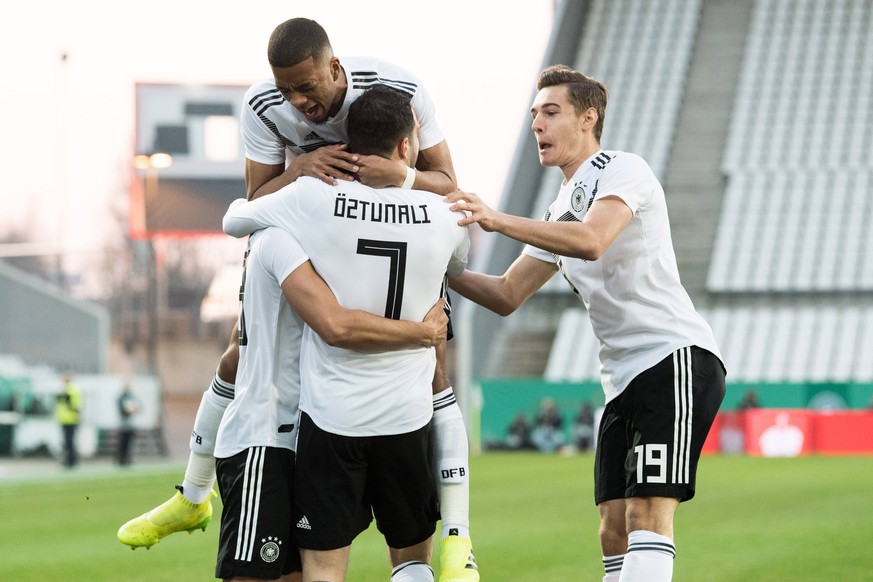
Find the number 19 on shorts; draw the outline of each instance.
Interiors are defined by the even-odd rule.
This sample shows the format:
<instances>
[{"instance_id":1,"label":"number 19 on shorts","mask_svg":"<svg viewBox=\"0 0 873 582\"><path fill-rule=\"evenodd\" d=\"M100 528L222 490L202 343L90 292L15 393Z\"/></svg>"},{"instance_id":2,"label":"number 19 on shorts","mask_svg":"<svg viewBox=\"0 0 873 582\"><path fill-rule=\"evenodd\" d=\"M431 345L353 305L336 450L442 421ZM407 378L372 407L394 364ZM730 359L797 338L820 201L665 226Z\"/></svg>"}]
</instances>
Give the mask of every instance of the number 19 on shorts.
<instances>
[{"instance_id":1,"label":"number 19 on shorts","mask_svg":"<svg viewBox=\"0 0 873 582\"><path fill-rule=\"evenodd\" d=\"M667 444L647 444L645 445L638 445L633 449L636 455L637 477L637 483L667 483Z\"/></svg>"}]
</instances>

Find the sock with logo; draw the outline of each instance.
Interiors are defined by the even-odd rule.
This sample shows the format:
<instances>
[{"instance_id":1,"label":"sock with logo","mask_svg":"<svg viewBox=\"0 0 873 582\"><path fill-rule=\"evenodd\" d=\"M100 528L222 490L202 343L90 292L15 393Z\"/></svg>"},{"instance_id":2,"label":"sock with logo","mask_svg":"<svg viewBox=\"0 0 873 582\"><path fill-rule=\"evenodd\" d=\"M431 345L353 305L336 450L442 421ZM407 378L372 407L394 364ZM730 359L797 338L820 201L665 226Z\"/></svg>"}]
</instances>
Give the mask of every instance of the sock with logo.
<instances>
[{"instance_id":1,"label":"sock with logo","mask_svg":"<svg viewBox=\"0 0 873 582\"><path fill-rule=\"evenodd\" d=\"M220 379L216 373L209 389L204 392L195 420L189 446L191 450L182 485L184 497L195 503L201 503L211 494L215 477L214 447L219 425L227 407L233 399L234 385Z\"/></svg>"},{"instance_id":2,"label":"sock with logo","mask_svg":"<svg viewBox=\"0 0 873 582\"><path fill-rule=\"evenodd\" d=\"M603 556L602 559L606 573L601 582L618 582L621 572L625 554L619 554L621 555L609 556Z\"/></svg>"},{"instance_id":3,"label":"sock with logo","mask_svg":"<svg viewBox=\"0 0 873 582\"><path fill-rule=\"evenodd\" d=\"M449 387L433 396L434 414L429 428L434 433L434 472L436 478L442 524L442 537L452 534L469 538L469 468L468 464L469 448L467 435L461 411L454 396L452 388Z\"/></svg>"},{"instance_id":4,"label":"sock with logo","mask_svg":"<svg viewBox=\"0 0 873 582\"><path fill-rule=\"evenodd\" d=\"M620 582L669 582L672 578L675 547L672 540L665 536L647 530L638 530L630 533L628 537L628 547L621 570Z\"/></svg>"},{"instance_id":5,"label":"sock with logo","mask_svg":"<svg viewBox=\"0 0 873 582\"><path fill-rule=\"evenodd\" d=\"M429 565L419 561L409 561L398 565L392 569L390 582L434 582L434 574Z\"/></svg>"}]
</instances>

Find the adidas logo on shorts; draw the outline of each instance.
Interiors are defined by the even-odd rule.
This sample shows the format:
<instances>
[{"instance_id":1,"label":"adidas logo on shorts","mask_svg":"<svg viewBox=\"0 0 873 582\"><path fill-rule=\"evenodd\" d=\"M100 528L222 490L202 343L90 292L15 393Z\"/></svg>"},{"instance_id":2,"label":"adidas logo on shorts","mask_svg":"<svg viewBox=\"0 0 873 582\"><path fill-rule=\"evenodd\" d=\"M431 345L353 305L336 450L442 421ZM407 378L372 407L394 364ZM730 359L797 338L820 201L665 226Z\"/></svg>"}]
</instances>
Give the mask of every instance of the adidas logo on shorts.
<instances>
[{"instance_id":1,"label":"adidas logo on shorts","mask_svg":"<svg viewBox=\"0 0 873 582\"><path fill-rule=\"evenodd\" d=\"M312 529L310 524L306 516L304 515L301 519L296 525L296 527L302 529L310 530Z\"/></svg>"}]
</instances>

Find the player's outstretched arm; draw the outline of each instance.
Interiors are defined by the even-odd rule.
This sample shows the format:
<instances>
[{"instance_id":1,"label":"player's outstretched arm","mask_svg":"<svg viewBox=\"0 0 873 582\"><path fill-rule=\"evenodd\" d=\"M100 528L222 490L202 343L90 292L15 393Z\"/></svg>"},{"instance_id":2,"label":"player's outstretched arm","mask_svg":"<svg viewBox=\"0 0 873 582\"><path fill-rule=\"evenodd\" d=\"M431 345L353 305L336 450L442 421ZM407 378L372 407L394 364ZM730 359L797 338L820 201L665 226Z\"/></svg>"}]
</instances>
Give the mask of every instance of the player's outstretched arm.
<instances>
[{"instance_id":1,"label":"player's outstretched arm","mask_svg":"<svg viewBox=\"0 0 873 582\"><path fill-rule=\"evenodd\" d=\"M520 255L502 276L496 276L465 270L461 275L448 278L450 288L466 298L502 316L511 314L551 278L557 270L556 265L525 255Z\"/></svg>"},{"instance_id":2,"label":"player's outstretched arm","mask_svg":"<svg viewBox=\"0 0 873 582\"><path fill-rule=\"evenodd\" d=\"M234 200L230 205L222 221L222 226L225 233L236 238L241 238L261 229L273 226L288 228L284 219L287 215L285 208L286 201L281 195L271 196L256 200L248 201L242 198ZM289 190L295 187L290 185Z\"/></svg>"},{"instance_id":3,"label":"player's outstretched arm","mask_svg":"<svg viewBox=\"0 0 873 582\"><path fill-rule=\"evenodd\" d=\"M581 221L556 222L533 219L506 214L492 209L475 194L458 190L446 196L445 202L451 204L451 210L465 212L467 217L458 222L461 226L477 223L486 231L497 232L524 243L529 244L558 255L596 261L631 221L633 213L624 201L616 197L597 199Z\"/></svg>"},{"instance_id":4,"label":"player's outstretched arm","mask_svg":"<svg viewBox=\"0 0 873 582\"><path fill-rule=\"evenodd\" d=\"M282 283L283 293L293 308L301 317L328 345L362 351L377 351L423 347L433 347L446 340L448 318L444 312L444 300L440 299L430 310L422 322L386 319L363 311L346 309L340 306L332 292L307 260L291 273Z\"/></svg>"}]
</instances>

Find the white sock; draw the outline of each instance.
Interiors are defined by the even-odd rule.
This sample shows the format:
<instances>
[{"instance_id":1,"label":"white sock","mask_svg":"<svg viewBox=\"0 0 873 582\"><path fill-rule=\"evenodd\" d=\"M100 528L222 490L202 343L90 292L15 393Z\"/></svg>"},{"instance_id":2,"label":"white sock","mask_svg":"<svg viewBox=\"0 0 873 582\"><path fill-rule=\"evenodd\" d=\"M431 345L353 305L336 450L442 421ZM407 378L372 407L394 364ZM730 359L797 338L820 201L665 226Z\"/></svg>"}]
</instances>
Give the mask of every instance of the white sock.
<instances>
[{"instance_id":1,"label":"white sock","mask_svg":"<svg viewBox=\"0 0 873 582\"><path fill-rule=\"evenodd\" d=\"M638 530L630 533L628 537L628 547L621 571L620 582L668 582L672 580L673 562L675 555L675 546L670 538L650 531Z\"/></svg>"},{"instance_id":2,"label":"white sock","mask_svg":"<svg viewBox=\"0 0 873 582\"><path fill-rule=\"evenodd\" d=\"M182 485L184 497L195 503L201 503L211 494L215 478L215 461L213 456L216 436L223 414L233 397L234 385L223 381L216 374L210 387L203 395L195 420L189 445L191 452Z\"/></svg>"},{"instance_id":3,"label":"white sock","mask_svg":"<svg viewBox=\"0 0 873 582\"><path fill-rule=\"evenodd\" d=\"M434 470L439 498L442 527L441 538L453 534L462 537L469 537L469 448L467 435L461 411L455 398L451 386L433 396L434 413L429 427L434 433L435 454L434 459Z\"/></svg>"},{"instance_id":4,"label":"white sock","mask_svg":"<svg viewBox=\"0 0 873 582\"><path fill-rule=\"evenodd\" d=\"M419 561L409 561L401 564L393 568L390 580L392 582L434 582L434 574L429 565Z\"/></svg>"},{"instance_id":5,"label":"white sock","mask_svg":"<svg viewBox=\"0 0 873 582\"><path fill-rule=\"evenodd\" d=\"M209 496L213 489L213 484L215 480L215 460L213 456L192 451L189 456L182 487L183 496L190 501L194 503L201 503Z\"/></svg>"},{"instance_id":6,"label":"white sock","mask_svg":"<svg viewBox=\"0 0 873 582\"><path fill-rule=\"evenodd\" d=\"M625 554L619 554L621 555L607 556L603 556L602 559L606 573L601 582L618 582L621 572Z\"/></svg>"}]
</instances>

